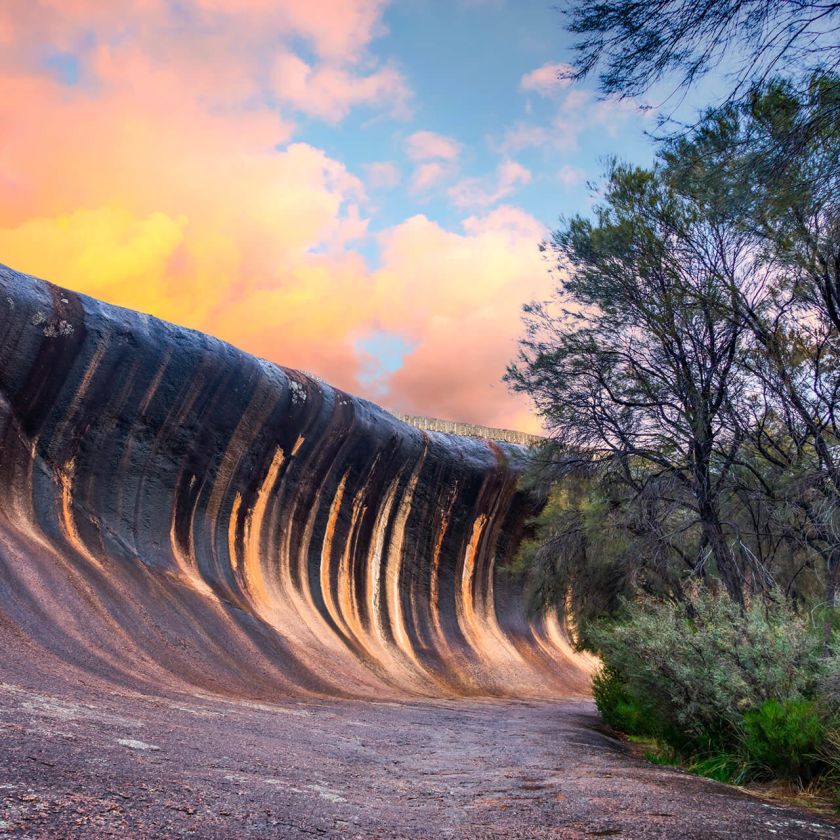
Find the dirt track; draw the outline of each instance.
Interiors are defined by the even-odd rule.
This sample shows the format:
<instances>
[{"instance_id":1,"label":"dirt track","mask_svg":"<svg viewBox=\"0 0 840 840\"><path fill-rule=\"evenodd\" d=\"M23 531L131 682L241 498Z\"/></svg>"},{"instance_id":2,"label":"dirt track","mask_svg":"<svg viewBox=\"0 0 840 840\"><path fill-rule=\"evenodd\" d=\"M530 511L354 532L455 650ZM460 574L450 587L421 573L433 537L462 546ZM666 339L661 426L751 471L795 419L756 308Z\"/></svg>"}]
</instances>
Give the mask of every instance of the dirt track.
<instances>
[{"instance_id":1,"label":"dirt track","mask_svg":"<svg viewBox=\"0 0 840 840\"><path fill-rule=\"evenodd\" d=\"M583 702L448 701L403 703L299 702L268 705L200 696L153 698L77 693L73 700L4 684L0 689L0 837L61 838L131 837L268 838L354 837L363 838L537 838L632 837L691 838L836 837L840 829L812 816L772 806L712 782L642 762L625 754L619 745L599 733L591 704Z\"/></svg>"}]
</instances>

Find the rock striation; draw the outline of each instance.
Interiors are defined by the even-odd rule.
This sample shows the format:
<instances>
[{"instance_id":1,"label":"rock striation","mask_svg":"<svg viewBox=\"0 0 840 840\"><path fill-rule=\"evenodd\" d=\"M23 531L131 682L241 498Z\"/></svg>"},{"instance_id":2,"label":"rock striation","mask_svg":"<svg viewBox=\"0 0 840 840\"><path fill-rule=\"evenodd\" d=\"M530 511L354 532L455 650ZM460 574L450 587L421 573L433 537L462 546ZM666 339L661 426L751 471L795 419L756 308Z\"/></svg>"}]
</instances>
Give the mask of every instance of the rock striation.
<instances>
[{"instance_id":1,"label":"rock striation","mask_svg":"<svg viewBox=\"0 0 840 840\"><path fill-rule=\"evenodd\" d=\"M101 681L144 692L201 690L244 697L569 696L587 692L588 664L572 652L556 615L534 622L525 617L517 584L500 568L519 543L534 504L516 488L526 451L519 446L417 430L376 406L304 374L270 364L206 335L94 300L0 266L0 646L0 681L31 681L39 674L70 681Z\"/></svg>"}]
</instances>

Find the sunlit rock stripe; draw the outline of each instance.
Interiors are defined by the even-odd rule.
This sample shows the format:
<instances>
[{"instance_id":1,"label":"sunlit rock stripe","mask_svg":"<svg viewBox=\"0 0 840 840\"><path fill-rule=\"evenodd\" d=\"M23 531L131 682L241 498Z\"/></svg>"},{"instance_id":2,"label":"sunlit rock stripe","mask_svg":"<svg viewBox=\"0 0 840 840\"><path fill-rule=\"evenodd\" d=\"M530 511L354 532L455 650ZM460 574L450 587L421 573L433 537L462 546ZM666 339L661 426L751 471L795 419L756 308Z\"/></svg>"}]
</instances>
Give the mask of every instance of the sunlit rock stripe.
<instances>
[{"instance_id":1,"label":"sunlit rock stripe","mask_svg":"<svg viewBox=\"0 0 840 840\"><path fill-rule=\"evenodd\" d=\"M518 584L499 568L521 539L532 505L516 486L525 451L517 446L417 430L366 401L349 396L312 377L253 358L213 338L107 305L0 267L0 640L8 654L0 660L0 676L21 679L36 669L69 679L97 679L145 690L209 690L250 697L305 696L387 697L462 695L567 696L586 692L589 664L572 651L556 616L534 624L524 616Z\"/></svg>"}]
</instances>

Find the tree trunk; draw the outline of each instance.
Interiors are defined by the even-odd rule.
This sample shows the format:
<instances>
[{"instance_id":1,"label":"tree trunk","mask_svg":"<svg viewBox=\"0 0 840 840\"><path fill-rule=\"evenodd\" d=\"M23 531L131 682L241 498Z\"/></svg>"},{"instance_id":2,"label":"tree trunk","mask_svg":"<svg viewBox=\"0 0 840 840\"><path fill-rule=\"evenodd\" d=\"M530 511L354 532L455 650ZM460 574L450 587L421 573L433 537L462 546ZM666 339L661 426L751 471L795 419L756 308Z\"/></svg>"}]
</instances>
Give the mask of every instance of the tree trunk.
<instances>
[{"instance_id":1,"label":"tree trunk","mask_svg":"<svg viewBox=\"0 0 840 840\"><path fill-rule=\"evenodd\" d=\"M730 598L740 606L744 606L743 578L734 557L728 548L716 512L711 504L700 504L700 518L702 531L700 545L700 554L701 558L708 546L716 565L718 575Z\"/></svg>"},{"instance_id":2,"label":"tree trunk","mask_svg":"<svg viewBox=\"0 0 840 840\"><path fill-rule=\"evenodd\" d=\"M834 627L834 614L836 603L837 573L840 566L840 547L834 547L829 552L826 559L826 576L825 591L826 613L824 623L824 636L825 652L827 656L829 644Z\"/></svg>"},{"instance_id":3,"label":"tree trunk","mask_svg":"<svg viewBox=\"0 0 840 840\"><path fill-rule=\"evenodd\" d=\"M833 548L828 555L826 563L826 574L825 597L826 604L829 609L834 609L836 605L836 591L838 567L840 567L840 548Z\"/></svg>"}]
</instances>

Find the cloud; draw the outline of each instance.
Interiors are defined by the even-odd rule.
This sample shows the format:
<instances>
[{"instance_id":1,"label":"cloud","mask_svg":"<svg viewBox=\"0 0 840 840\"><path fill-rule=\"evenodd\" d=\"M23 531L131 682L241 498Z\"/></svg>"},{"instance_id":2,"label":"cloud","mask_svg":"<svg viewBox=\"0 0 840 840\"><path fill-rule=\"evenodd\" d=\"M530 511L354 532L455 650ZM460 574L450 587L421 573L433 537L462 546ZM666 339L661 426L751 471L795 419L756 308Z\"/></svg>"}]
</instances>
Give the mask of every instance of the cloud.
<instances>
[{"instance_id":1,"label":"cloud","mask_svg":"<svg viewBox=\"0 0 840 840\"><path fill-rule=\"evenodd\" d=\"M272 144L283 133L280 121L244 114L234 122L187 105L182 90L164 81L126 99L120 83L106 99L91 99L75 91L69 99L56 81L43 77L16 85L14 101L0 102L0 117L15 128L0 167L0 252L9 264L84 292L215 334L267 359L315 372L334 384L401 410L515 427L533 427L524 402L509 395L499 381L520 332L518 306L532 295L546 297L549 280L537 252L542 229L531 217L510 207L470 218L458 234L417 216L382 234L382 269L373 273L352 246L355 237L365 236L364 185L346 166L307 143L289 143L278 151ZM358 337L377 330L404 337L407 348L398 371L376 370ZM447 353L468 353L463 365L453 365ZM20 100L38 105L33 112L15 107ZM64 133L61 147L50 140L61 128Z\"/></svg>"},{"instance_id":2,"label":"cloud","mask_svg":"<svg viewBox=\"0 0 840 840\"><path fill-rule=\"evenodd\" d=\"M569 64L559 63L548 63L523 75L520 81L520 87L523 91L534 92L542 96L550 96L556 94L560 90L566 88L572 83L567 76L575 71Z\"/></svg>"},{"instance_id":3,"label":"cloud","mask_svg":"<svg viewBox=\"0 0 840 840\"><path fill-rule=\"evenodd\" d=\"M609 98L598 101L592 105L591 118L593 123L606 126L611 136L616 136L619 128L627 120L634 117L644 119L652 119L655 115L655 111L632 98L621 99L617 98Z\"/></svg>"},{"instance_id":4,"label":"cloud","mask_svg":"<svg viewBox=\"0 0 840 840\"><path fill-rule=\"evenodd\" d=\"M453 204L461 209L490 206L509 196L520 186L530 183L532 176L531 171L514 160L506 160L500 164L491 180L479 178L471 178L462 180L449 189L448 194Z\"/></svg>"},{"instance_id":5,"label":"cloud","mask_svg":"<svg viewBox=\"0 0 840 840\"><path fill-rule=\"evenodd\" d=\"M90 0L4 0L0 9L0 36L19 48L20 53L27 54L28 40L38 46L50 44L66 51L94 41L113 45L129 41L162 58L201 50L210 41L217 47L206 59L213 65L228 64L235 55L244 60L251 56L261 60L280 44L302 41L318 59L341 64L354 63L366 57L370 42L386 32L381 18L389 0L268 0L133 0L114 2Z\"/></svg>"},{"instance_id":6,"label":"cloud","mask_svg":"<svg viewBox=\"0 0 840 840\"><path fill-rule=\"evenodd\" d=\"M388 161L380 161L371 163L364 165L365 179L366 183L374 190L383 189L383 190L392 189L401 183L402 175L399 168L395 163Z\"/></svg>"},{"instance_id":7,"label":"cloud","mask_svg":"<svg viewBox=\"0 0 840 840\"><path fill-rule=\"evenodd\" d=\"M511 242L520 241L538 243L543 239L546 231L543 225L532 216L523 210L511 205L502 205L485 215L470 216L463 221L463 228L466 233L473 236L480 236L486 234L503 235Z\"/></svg>"},{"instance_id":8,"label":"cloud","mask_svg":"<svg viewBox=\"0 0 840 840\"><path fill-rule=\"evenodd\" d=\"M537 250L544 231L532 217L509 206L487 212L487 194L494 200L530 177L518 163L506 161L471 208L472 215L456 233L418 215L373 236L368 230L368 189L386 188L400 176L396 164L382 160L357 173L319 147L299 141L288 108L334 120L355 106L391 109L401 86L365 53L381 27L381 2L316 0L129 0L119 4L82 0L8 0L0 6L0 36L9 39L0 54L0 123L4 128L0 157L0 258L16 268L93 295L211 333L277 363L308 369L337 385L406 411L515 427L534 427L525 402L508 394L499 381L521 331L518 308L526 299L546 297L552 283ZM462 147L451 137L418 131L406 144L413 186L428 189L454 175ZM368 335L391 335L405 350L397 365L372 366ZM45 54L72 55L80 70L76 84L43 66ZM372 270L356 245L380 245L380 268ZM277 56L296 59L275 91ZM301 39L309 45L306 63L296 55Z\"/></svg>"},{"instance_id":9,"label":"cloud","mask_svg":"<svg viewBox=\"0 0 840 840\"><path fill-rule=\"evenodd\" d=\"M100 298L120 300L126 306L145 311L156 308L166 298L169 317L182 317L190 306L200 316L208 313L207 300L197 285L175 287L175 283L167 277L170 260L184 242L188 222L184 216L174 218L159 212L139 218L123 207L110 206L89 210L77 210L61 216L32 218L13 228L0 229L0 251L3 261L15 266L24 266L32 273L56 280Z\"/></svg>"},{"instance_id":10,"label":"cloud","mask_svg":"<svg viewBox=\"0 0 840 840\"><path fill-rule=\"evenodd\" d=\"M548 152L570 152L579 148L582 136L592 131L605 132L614 138L630 119L650 119L655 113L633 99L610 98L602 100L596 99L591 92L579 89L564 90L563 96L555 96L550 104L552 112L547 125L534 122L518 122L505 128L500 137L488 137L488 146L499 154L512 155L529 149L538 148Z\"/></svg>"},{"instance_id":11,"label":"cloud","mask_svg":"<svg viewBox=\"0 0 840 840\"><path fill-rule=\"evenodd\" d=\"M53 215L38 215L0 226L3 260L20 269L110 301L149 312L185 325L213 331L213 312L230 299L257 288L278 283L289 268L307 260L309 252L319 249L332 252L365 233L365 220L360 218L356 202L363 193L361 182L319 150L305 144L293 144L283 151L229 162L229 171L205 184L203 167L182 170L173 186L164 181L141 191L128 170L122 173L122 182L108 182L105 189L86 192L90 199L111 195L111 201ZM62 191L82 193L84 184L74 184L70 166L60 185ZM145 203L167 208L150 212L140 209ZM180 190L185 178L189 179L190 189Z\"/></svg>"},{"instance_id":12,"label":"cloud","mask_svg":"<svg viewBox=\"0 0 840 840\"><path fill-rule=\"evenodd\" d=\"M413 217L384 235L382 243L382 268L376 276L381 309L413 349L386 381L388 402L395 410L536 431L536 424L526 400L510 395L500 381L508 362L513 358L521 331L521 304L526 300L547 298L552 282L537 246L547 231L532 217L517 208L501 207L491 213L469 219L462 234L447 231L423 216Z\"/></svg>"},{"instance_id":13,"label":"cloud","mask_svg":"<svg viewBox=\"0 0 840 840\"><path fill-rule=\"evenodd\" d=\"M422 195L456 173L458 159L461 152L461 145L453 138L430 131L417 131L409 136L405 142L406 156L416 164L410 182L409 191L415 195Z\"/></svg>"},{"instance_id":14,"label":"cloud","mask_svg":"<svg viewBox=\"0 0 840 840\"><path fill-rule=\"evenodd\" d=\"M491 137L490 142L491 147L498 152L506 155L516 153L529 148L545 147L550 141L550 133L545 127L532 124L518 123L506 129L500 141L494 141Z\"/></svg>"},{"instance_id":15,"label":"cloud","mask_svg":"<svg viewBox=\"0 0 840 840\"><path fill-rule=\"evenodd\" d=\"M564 186L571 187L583 182L585 178L585 172L581 168L566 164L562 167L558 173L557 177Z\"/></svg>"},{"instance_id":16,"label":"cloud","mask_svg":"<svg viewBox=\"0 0 840 840\"><path fill-rule=\"evenodd\" d=\"M376 36L383 34L382 14L388 0L343 0L339 4L332 0L192 0L187 0L186 5L202 11L218 25L218 18L223 16L225 26L242 26L251 29L261 26L270 31L288 33L306 40L320 57L335 60L355 59ZM134 0L134 6L146 5L146 0Z\"/></svg>"},{"instance_id":17,"label":"cloud","mask_svg":"<svg viewBox=\"0 0 840 840\"><path fill-rule=\"evenodd\" d=\"M415 169L412 175L409 189L412 194L420 194L426 192L433 187L449 176L452 171L451 167L439 162L431 162L422 164Z\"/></svg>"},{"instance_id":18,"label":"cloud","mask_svg":"<svg viewBox=\"0 0 840 840\"><path fill-rule=\"evenodd\" d=\"M287 103L303 113L320 118L331 123L336 123L345 118L352 108L360 105L385 107L393 115L403 118L409 113L408 103L411 97L411 92L402 74L393 67L383 67L367 75L351 72L341 67L326 65L314 68L293 53L285 53L275 60L272 74L273 90L280 101Z\"/></svg>"},{"instance_id":19,"label":"cloud","mask_svg":"<svg viewBox=\"0 0 840 840\"><path fill-rule=\"evenodd\" d=\"M408 137L406 141L406 151L409 158L415 162L420 162L432 160L454 161L459 155L461 148L460 144L452 138L429 131L417 131Z\"/></svg>"}]
</instances>

